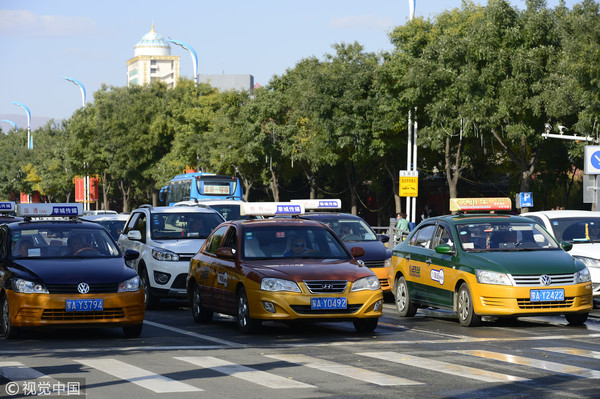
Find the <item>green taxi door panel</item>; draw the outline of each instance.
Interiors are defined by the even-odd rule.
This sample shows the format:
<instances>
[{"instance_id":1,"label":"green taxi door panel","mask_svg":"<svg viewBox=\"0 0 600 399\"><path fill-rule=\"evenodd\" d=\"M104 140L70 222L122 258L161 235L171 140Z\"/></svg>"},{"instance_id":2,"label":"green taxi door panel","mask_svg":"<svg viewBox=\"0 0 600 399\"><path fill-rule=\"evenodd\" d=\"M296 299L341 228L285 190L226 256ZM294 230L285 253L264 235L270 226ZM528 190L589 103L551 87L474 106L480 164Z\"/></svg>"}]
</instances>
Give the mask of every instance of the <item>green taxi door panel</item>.
<instances>
[{"instance_id":1,"label":"green taxi door panel","mask_svg":"<svg viewBox=\"0 0 600 399\"><path fill-rule=\"evenodd\" d=\"M431 304L437 307L452 309L453 301L454 286L456 282L456 270L453 266L455 261L456 251L455 238L454 240L450 226L439 224L433 236L432 245L434 249L427 261L428 266L427 287L425 296L427 303Z\"/></svg>"},{"instance_id":2,"label":"green taxi door panel","mask_svg":"<svg viewBox=\"0 0 600 399\"><path fill-rule=\"evenodd\" d=\"M406 262L406 266L405 278L413 301L417 303L425 303L427 298L426 295L428 288L427 284L429 279L429 265L427 262L434 251L431 246L434 232L436 228L435 224L429 224L422 227L412 235L409 244L410 253L406 253L402 254Z\"/></svg>"}]
</instances>

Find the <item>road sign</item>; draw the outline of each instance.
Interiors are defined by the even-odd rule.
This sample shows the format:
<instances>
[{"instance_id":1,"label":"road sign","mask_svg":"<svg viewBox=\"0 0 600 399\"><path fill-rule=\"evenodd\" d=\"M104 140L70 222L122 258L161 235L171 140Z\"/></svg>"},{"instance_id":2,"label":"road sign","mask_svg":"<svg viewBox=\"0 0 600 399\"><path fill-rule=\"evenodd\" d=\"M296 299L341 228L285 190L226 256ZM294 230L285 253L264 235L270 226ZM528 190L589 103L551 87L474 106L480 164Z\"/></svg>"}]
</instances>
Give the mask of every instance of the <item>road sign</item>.
<instances>
[{"instance_id":1,"label":"road sign","mask_svg":"<svg viewBox=\"0 0 600 399\"><path fill-rule=\"evenodd\" d=\"M418 171L400 170L399 187L399 197L418 197Z\"/></svg>"},{"instance_id":2,"label":"road sign","mask_svg":"<svg viewBox=\"0 0 600 399\"><path fill-rule=\"evenodd\" d=\"M584 173L589 174L600 174L600 146L585 146L585 156Z\"/></svg>"},{"instance_id":3,"label":"road sign","mask_svg":"<svg viewBox=\"0 0 600 399\"><path fill-rule=\"evenodd\" d=\"M532 193L530 192L521 192L517 194L516 199L516 208L529 208L533 207L533 200Z\"/></svg>"}]
</instances>

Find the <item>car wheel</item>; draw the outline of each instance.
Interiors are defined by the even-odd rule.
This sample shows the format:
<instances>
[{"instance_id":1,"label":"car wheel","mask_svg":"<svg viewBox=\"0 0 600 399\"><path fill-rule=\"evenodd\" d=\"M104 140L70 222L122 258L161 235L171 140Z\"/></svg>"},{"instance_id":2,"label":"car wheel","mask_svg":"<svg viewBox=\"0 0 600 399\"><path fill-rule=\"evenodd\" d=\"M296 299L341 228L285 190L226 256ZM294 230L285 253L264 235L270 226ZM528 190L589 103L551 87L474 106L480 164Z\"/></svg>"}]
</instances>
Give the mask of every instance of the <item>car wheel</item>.
<instances>
[{"instance_id":1,"label":"car wheel","mask_svg":"<svg viewBox=\"0 0 600 399\"><path fill-rule=\"evenodd\" d=\"M362 333L369 333L373 332L376 328L377 327L379 318L366 318L364 319L354 319L353 322L355 328L357 332Z\"/></svg>"},{"instance_id":2,"label":"car wheel","mask_svg":"<svg viewBox=\"0 0 600 399\"><path fill-rule=\"evenodd\" d=\"M151 310L157 307L159 302L159 298L154 295L150 292L150 282L146 268L142 268L139 274L144 290L144 297L146 308L147 310Z\"/></svg>"},{"instance_id":3,"label":"car wheel","mask_svg":"<svg viewBox=\"0 0 600 399\"><path fill-rule=\"evenodd\" d=\"M124 335L128 338L136 338L140 336L142 331L143 326L143 323L131 326L124 326L123 329Z\"/></svg>"},{"instance_id":4,"label":"car wheel","mask_svg":"<svg viewBox=\"0 0 600 399\"><path fill-rule=\"evenodd\" d=\"M458 294L458 316L460 324L467 327L471 327L478 326L481 322L481 316L477 315L474 311L472 297L469 289L467 284L463 283L460 288Z\"/></svg>"},{"instance_id":5,"label":"car wheel","mask_svg":"<svg viewBox=\"0 0 600 399\"><path fill-rule=\"evenodd\" d=\"M1 311L0 320L0 338L7 339L12 339L18 337L19 328L12 326L10 315L10 310L8 300L6 296L2 295L0 302L0 313Z\"/></svg>"},{"instance_id":6,"label":"car wheel","mask_svg":"<svg viewBox=\"0 0 600 399\"><path fill-rule=\"evenodd\" d=\"M404 317L412 317L416 314L417 308L415 304L410 301L410 295L406 281L404 276L401 276L396 279L394 297L395 295L395 301L399 316Z\"/></svg>"},{"instance_id":7,"label":"car wheel","mask_svg":"<svg viewBox=\"0 0 600 399\"><path fill-rule=\"evenodd\" d=\"M245 289L243 287L238 291L237 300L237 319L239 329L244 333L254 333L260 328L261 324L261 320L252 319L250 316L249 306L247 297Z\"/></svg>"},{"instance_id":8,"label":"car wheel","mask_svg":"<svg viewBox=\"0 0 600 399\"><path fill-rule=\"evenodd\" d=\"M193 318L196 323L205 323L211 321L213 317L213 312L205 309L202 304L201 291L200 286L195 285L192 298L192 312Z\"/></svg>"},{"instance_id":9,"label":"car wheel","mask_svg":"<svg viewBox=\"0 0 600 399\"><path fill-rule=\"evenodd\" d=\"M569 325L575 326L579 326L584 324L588 318L588 313L573 313L571 314L566 314L565 317Z\"/></svg>"}]
</instances>

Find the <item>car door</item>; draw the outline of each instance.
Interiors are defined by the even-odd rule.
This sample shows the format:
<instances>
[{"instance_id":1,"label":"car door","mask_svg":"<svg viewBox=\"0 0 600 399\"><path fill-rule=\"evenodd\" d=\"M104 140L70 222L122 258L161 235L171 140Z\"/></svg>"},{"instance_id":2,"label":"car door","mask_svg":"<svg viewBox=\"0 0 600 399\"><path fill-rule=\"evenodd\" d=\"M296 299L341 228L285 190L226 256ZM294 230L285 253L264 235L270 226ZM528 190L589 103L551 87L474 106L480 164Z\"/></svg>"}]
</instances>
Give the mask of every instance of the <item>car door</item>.
<instances>
[{"instance_id":1,"label":"car door","mask_svg":"<svg viewBox=\"0 0 600 399\"><path fill-rule=\"evenodd\" d=\"M222 226L216 230L209 236L200 256L195 270L196 282L201 287L202 303L207 307L212 308L218 311L223 311L224 307L224 302L219 298L218 267L218 258L216 253L220 245L227 230L228 226Z\"/></svg>"},{"instance_id":2,"label":"car door","mask_svg":"<svg viewBox=\"0 0 600 399\"><path fill-rule=\"evenodd\" d=\"M426 278L428 287L426 296L427 302L437 307L452 308L453 304L453 296L458 272L456 268L456 240L453 235L453 230L449 224L439 222L434 233L431 247L433 250L429 255L425 262L429 269ZM444 244L450 245L453 253L447 254L441 254L435 251L436 246Z\"/></svg>"},{"instance_id":3,"label":"car door","mask_svg":"<svg viewBox=\"0 0 600 399\"><path fill-rule=\"evenodd\" d=\"M123 253L127 249L132 249L138 251L141 255L136 259L128 262L128 264L138 271L138 264L144 253L144 245L146 234L146 220L144 212L135 212L129 220L121 236L118 241L118 245ZM142 241L127 238L127 234L134 230L139 230L142 237Z\"/></svg>"},{"instance_id":4,"label":"car door","mask_svg":"<svg viewBox=\"0 0 600 399\"><path fill-rule=\"evenodd\" d=\"M431 244L436 228L435 223L428 223L419 227L411 237L408 246L408 250L402 254L406 267L404 274L412 301L420 303L426 303L429 279L429 272L430 268L427 262L430 261L432 254Z\"/></svg>"},{"instance_id":5,"label":"car door","mask_svg":"<svg viewBox=\"0 0 600 399\"><path fill-rule=\"evenodd\" d=\"M216 270L217 278L217 282L215 291L215 295L220 304L230 313L235 312L236 306L236 283L240 281L239 270L236 266L236 260L238 256L240 248L237 237L237 230L235 226L230 226L226 233L220 247L229 248L233 251L234 259L220 256L217 257L214 263Z\"/></svg>"}]
</instances>

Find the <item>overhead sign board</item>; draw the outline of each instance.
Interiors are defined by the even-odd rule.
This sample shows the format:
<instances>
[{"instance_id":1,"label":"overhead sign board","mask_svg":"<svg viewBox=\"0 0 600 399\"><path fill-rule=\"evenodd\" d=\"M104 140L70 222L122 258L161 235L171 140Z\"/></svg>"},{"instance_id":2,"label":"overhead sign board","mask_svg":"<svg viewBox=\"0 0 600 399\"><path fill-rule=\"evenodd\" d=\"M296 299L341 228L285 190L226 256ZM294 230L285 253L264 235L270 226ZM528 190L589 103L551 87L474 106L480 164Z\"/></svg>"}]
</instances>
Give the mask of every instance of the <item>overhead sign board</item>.
<instances>
[{"instance_id":1,"label":"overhead sign board","mask_svg":"<svg viewBox=\"0 0 600 399\"><path fill-rule=\"evenodd\" d=\"M600 174L600 146L585 146L585 152L584 157L585 155L584 172L586 174Z\"/></svg>"},{"instance_id":2,"label":"overhead sign board","mask_svg":"<svg viewBox=\"0 0 600 399\"><path fill-rule=\"evenodd\" d=\"M14 212L15 210L15 202L13 201L3 201L1 202L0 203L0 212Z\"/></svg>"},{"instance_id":3,"label":"overhead sign board","mask_svg":"<svg viewBox=\"0 0 600 399\"><path fill-rule=\"evenodd\" d=\"M315 210L319 209L323 210L334 209L341 209L341 199L297 199L293 199L289 202L303 204L305 210Z\"/></svg>"},{"instance_id":4,"label":"overhead sign board","mask_svg":"<svg viewBox=\"0 0 600 399\"><path fill-rule=\"evenodd\" d=\"M37 203L33 204L17 204L17 215L25 217L62 217L83 216L83 205L80 203Z\"/></svg>"},{"instance_id":5,"label":"overhead sign board","mask_svg":"<svg viewBox=\"0 0 600 399\"><path fill-rule=\"evenodd\" d=\"M512 207L511 198L450 198L450 212L467 211L481 211L486 212L500 210L511 210Z\"/></svg>"},{"instance_id":6,"label":"overhead sign board","mask_svg":"<svg viewBox=\"0 0 600 399\"><path fill-rule=\"evenodd\" d=\"M399 180L399 197L418 197L418 171L406 170L401 170Z\"/></svg>"},{"instance_id":7,"label":"overhead sign board","mask_svg":"<svg viewBox=\"0 0 600 399\"><path fill-rule=\"evenodd\" d=\"M305 210L303 204L287 202L249 202L240 204L240 216L265 216L288 215L296 215L303 214Z\"/></svg>"}]
</instances>

